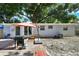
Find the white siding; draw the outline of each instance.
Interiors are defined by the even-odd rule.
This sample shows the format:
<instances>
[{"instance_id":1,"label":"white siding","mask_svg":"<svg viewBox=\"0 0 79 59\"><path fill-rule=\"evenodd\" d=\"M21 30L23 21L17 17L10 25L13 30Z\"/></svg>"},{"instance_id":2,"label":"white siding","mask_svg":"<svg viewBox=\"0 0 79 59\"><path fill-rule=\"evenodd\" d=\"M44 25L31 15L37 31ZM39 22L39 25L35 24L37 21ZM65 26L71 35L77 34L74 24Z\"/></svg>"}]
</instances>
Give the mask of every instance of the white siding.
<instances>
[{"instance_id":1,"label":"white siding","mask_svg":"<svg viewBox=\"0 0 79 59\"><path fill-rule=\"evenodd\" d=\"M24 26L20 26L20 36L24 36Z\"/></svg>"},{"instance_id":2,"label":"white siding","mask_svg":"<svg viewBox=\"0 0 79 59\"><path fill-rule=\"evenodd\" d=\"M8 34L10 34L10 26L6 25L4 27L3 35L6 36Z\"/></svg>"},{"instance_id":3,"label":"white siding","mask_svg":"<svg viewBox=\"0 0 79 59\"><path fill-rule=\"evenodd\" d=\"M3 32L3 36L8 35L6 34L10 34L11 37L14 37L15 35L15 26L5 25L4 28Z\"/></svg>"},{"instance_id":4,"label":"white siding","mask_svg":"<svg viewBox=\"0 0 79 59\"><path fill-rule=\"evenodd\" d=\"M64 31L62 31L64 36L75 36L75 27L73 25L69 25L68 28L68 30L66 31L62 30ZM64 26L63 25L63 27L64 27ZM62 29L63 29L63 28L62 27Z\"/></svg>"},{"instance_id":5,"label":"white siding","mask_svg":"<svg viewBox=\"0 0 79 59\"><path fill-rule=\"evenodd\" d=\"M75 26L70 24L69 25L67 24L62 25L58 24L59 25L55 24L57 25L53 24L36 24L39 26L43 26L41 25L45 26L45 30L40 30L40 27L39 29L39 33L40 37L51 37L57 34L58 33L60 33L64 35L65 36L75 36ZM11 37L12 37L16 36L16 32L15 34L16 30L16 27L11 25L12 26L6 25L4 27L4 35L9 34L10 32ZM38 36L36 35L38 35L37 28L32 28L32 35ZM22 26L20 27L21 31L20 29L20 35L23 36L24 34L24 26ZM67 31L63 30L64 26L68 26L68 30ZM48 26L51 25L54 27L51 29L49 29ZM26 35L25 34L25 36L26 36ZM28 36L28 35L27 34L27 36Z\"/></svg>"},{"instance_id":6,"label":"white siding","mask_svg":"<svg viewBox=\"0 0 79 59\"><path fill-rule=\"evenodd\" d=\"M15 26L10 26L10 33L11 37L15 37L16 36L15 33L16 35L15 30L16 30Z\"/></svg>"},{"instance_id":7,"label":"white siding","mask_svg":"<svg viewBox=\"0 0 79 59\"><path fill-rule=\"evenodd\" d=\"M52 29L48 29L48 25L43 25L43 26L45 26L45 30L41 30L39 29L39 34L41 37L52 37L58 33L63 34L63 36L75 36L75 26L74 25L54 25L52 24L53 27ZM32 28L32 33L33 35L37 36L38 33L37 33L37 29L36 28ZM64 28L64 26L68 26L68 30L66 31L62 29ZM40 24L39 24L40 27ZM42 26L42 25L41 26Z\"/></svg>"}]
</instances>

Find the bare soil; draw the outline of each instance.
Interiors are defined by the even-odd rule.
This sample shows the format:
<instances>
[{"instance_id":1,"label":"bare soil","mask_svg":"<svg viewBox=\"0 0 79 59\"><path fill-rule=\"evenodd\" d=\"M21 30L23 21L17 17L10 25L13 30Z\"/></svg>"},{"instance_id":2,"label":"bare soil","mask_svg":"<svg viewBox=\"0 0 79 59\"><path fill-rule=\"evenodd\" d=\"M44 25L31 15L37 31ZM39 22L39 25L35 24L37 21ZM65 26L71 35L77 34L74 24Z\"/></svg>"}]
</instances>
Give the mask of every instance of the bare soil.
<instances>
[{"instance_id":1,"label":"bare soil","mask_svg":"<svg viewBox=\"0 0 79 59\"><path fill-rule=\"evenodd\" d=\"M11 50L0 50L0 56L33 56L34 54L34 52L35 50L44 49L42 50L46 49L49 53L51 56L79 56L79 37L73 36L75 37L65 37L61 39L45 38L41 38L41 39L43 43L43 44L38 45L34 45L32 40L27 40L29 41L25 40L26 48L27 49L19 50L15 50L17 49ZM40 49L39 47L40 45Z\"/></svg>"},{"instance_id":2,"label":"bare soil","mask_svg":"<svg viewBox=\"0 0 79 59\"><path fill-rule=\"evenodd\" d=\"M79 37L65 37L62 39L55 39L49 38L45 40L44 38L43 43L43 44L51 55L52 56L79 56Z\"/></svg>"}]
</instances>

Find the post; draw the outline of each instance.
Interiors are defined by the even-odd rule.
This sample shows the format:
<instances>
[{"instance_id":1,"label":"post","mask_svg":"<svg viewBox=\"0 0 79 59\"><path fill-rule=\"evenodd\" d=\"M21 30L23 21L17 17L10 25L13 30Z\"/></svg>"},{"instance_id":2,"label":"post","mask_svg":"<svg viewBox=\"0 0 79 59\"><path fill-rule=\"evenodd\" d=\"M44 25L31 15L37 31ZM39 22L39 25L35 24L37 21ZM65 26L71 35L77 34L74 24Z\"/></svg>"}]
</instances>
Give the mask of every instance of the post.
<instances>
[{"instance_id":1,"label":"post","mask_svg":"<svg viewBox=\"0 0 79 59\"><path fill-rule=\"evenodd\" d=\"M29 27L27 27L27 35L29 38Z\"/></svg>"},{"instance_id":2,"label":"post","mask_svg":"<svg viewBox=\"0 0 79 59\"><path fill-rule=\"evenodd\" d=\"M38 35L36 40L35 38L34 44L42 44L42 42L39 37L39 26L36 25L37 31L37 35Z\"/></svg>"}]
</instances>

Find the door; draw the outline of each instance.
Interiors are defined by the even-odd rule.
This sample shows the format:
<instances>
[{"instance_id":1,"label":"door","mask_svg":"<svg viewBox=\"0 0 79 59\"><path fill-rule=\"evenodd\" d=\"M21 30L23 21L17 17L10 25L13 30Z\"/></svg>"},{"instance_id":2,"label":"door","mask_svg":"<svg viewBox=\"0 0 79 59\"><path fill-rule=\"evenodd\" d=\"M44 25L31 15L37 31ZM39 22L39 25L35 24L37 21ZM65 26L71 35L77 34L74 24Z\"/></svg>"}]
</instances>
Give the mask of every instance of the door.
<instances>
[{"instance_id":1,"label":"door","mask_svg":"<svg viewBox=\"0 0 79 59\"><path fill-rule=\"evenodd\" d=\"M16 36L19 35L20 35L20 27L16 27Z\"/></svg>"},{"instance_id":2,"label":"door","mask_svg":"<svg viewBox=\"0 0 79 59\"><path fill-rule=\"evenodd\" d=\"M33 28L29 27L29 35L32 35L32 29Z\"/></svg>"},{"instance_id":3,"label":"door","mask_svg":"<svg viewBox=\"0 0 79 59\"><path fill-rule=\"evenodd\" d=\"M27 35L28 33L28 27L25 26L24 29L24 35Z\"/></svg>"}]
</instances>

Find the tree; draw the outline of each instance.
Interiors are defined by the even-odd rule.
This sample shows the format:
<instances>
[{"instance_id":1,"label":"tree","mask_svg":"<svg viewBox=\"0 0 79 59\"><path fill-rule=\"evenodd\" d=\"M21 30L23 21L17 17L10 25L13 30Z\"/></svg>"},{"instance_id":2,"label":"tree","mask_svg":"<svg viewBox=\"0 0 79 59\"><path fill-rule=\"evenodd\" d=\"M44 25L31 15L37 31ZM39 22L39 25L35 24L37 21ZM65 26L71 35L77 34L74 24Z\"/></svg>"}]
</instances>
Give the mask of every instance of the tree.
<instances>
[{"instance_id":1,"label":"tree","mask_svg":"<svg viewBox=\"0 0 79 59\"><path fill-rule=\"evenodd\" d=\"M69 15L68 16L68 12L74 11L74 10L78 8L76 7L72 4L57 4L53 9L52 7L48 14L48 16L52 16L53 18L58 19L58 21L62 22L63 23L67 23L72 19L74 19L75 21L76 17L75 16Z\"/></svg>"},{"instance_id":2,"label":"tree","mask_svg":"<svg viewBox=\"0 0 79 59\"><path fill-rule=\"evenodd\" d=\"M75 16L69 15L68 16L68 12L70 12L75 11L79 9L79 4L73 3L75 4L63 3L59 4L58 2L58 4L54 3L46 4L48 3L30 3L26 4L24 3L20 3L16 4L16 3L11 4L7 4L3 3L4 4L0 4L0 16L1 16L0 18L0 19L2 19L4 18L1 18L2 17L2 15L6 15L6 18L10 19L11 17L15 15L15 13L20 12L23 10L26 12L28 18L29 17L33 22L38 23L52 23L56 20L57 20L63 23L67 23L68 22L72 19L76 19ZM2 23L3 21L4 20L0 20Z\"/></svg>"},{"instance_id":3,"label":"tree","mask_svg":"<svg viewBox=\"0 0 79 59\"><path fill-rule=\"evenodd\" d=\"M10 19L16 12L21 12L24 8L24 11L28 14L26 15L30 15L30 17L28 18L32 19L33 22L39 22L43 19L41 18L44 17L43 10L44 10L49 6L52 4L42 4L38 3L36 4L0 4L0 8L1 14L0 12L1 15L5 14L7 17L8 18ZM3 7L4 7L4 8L3 9Z\"/></svg>"}]
</instances>

